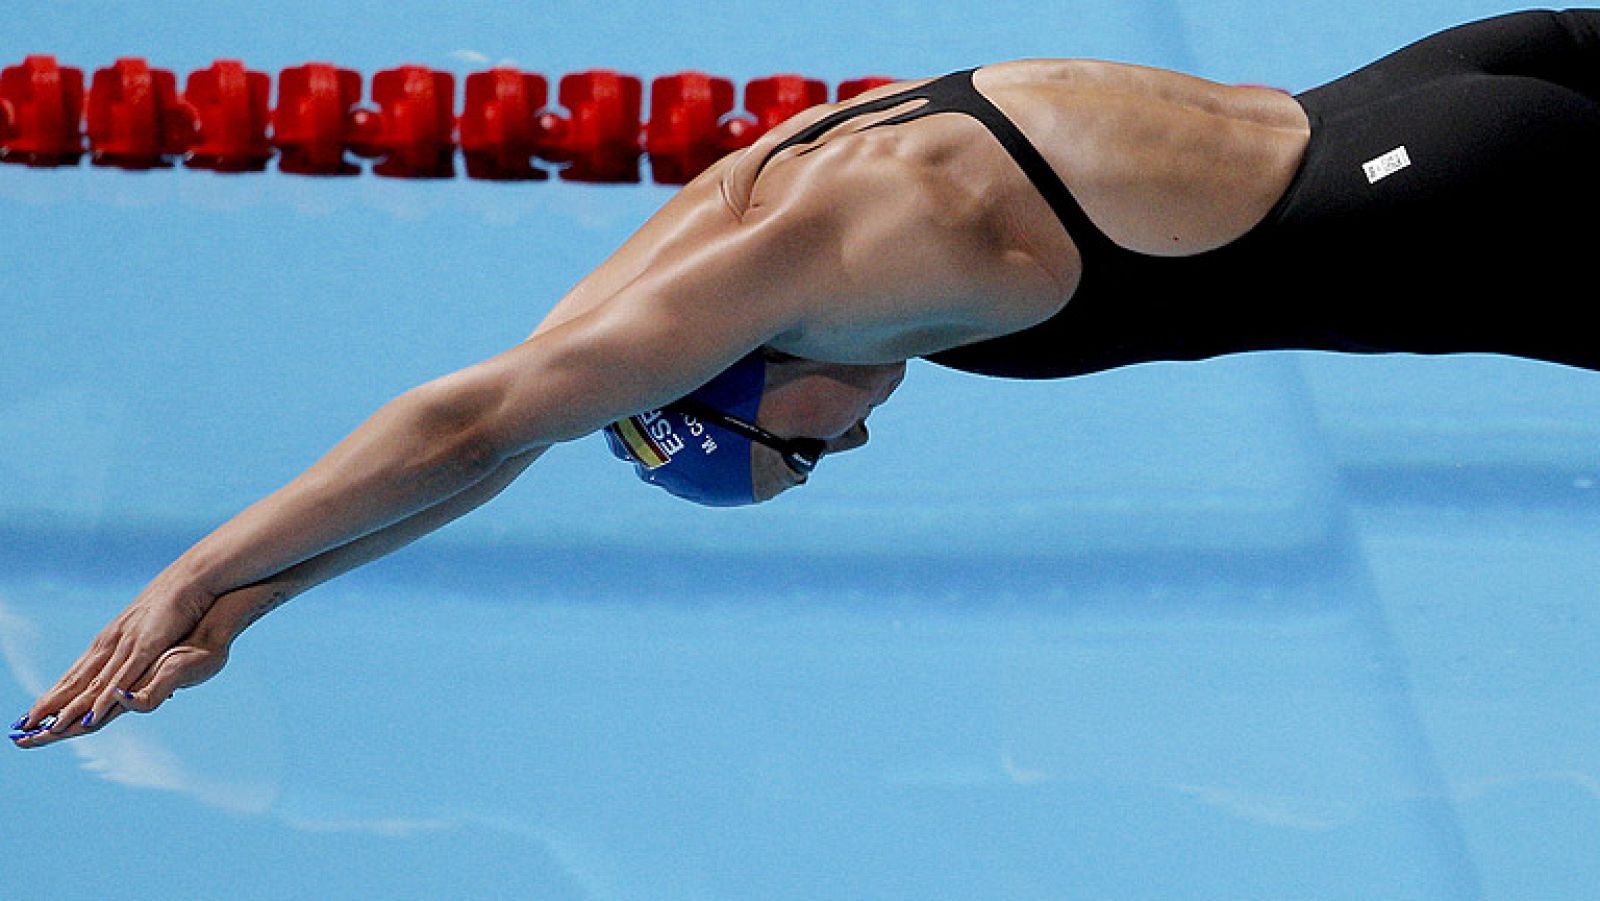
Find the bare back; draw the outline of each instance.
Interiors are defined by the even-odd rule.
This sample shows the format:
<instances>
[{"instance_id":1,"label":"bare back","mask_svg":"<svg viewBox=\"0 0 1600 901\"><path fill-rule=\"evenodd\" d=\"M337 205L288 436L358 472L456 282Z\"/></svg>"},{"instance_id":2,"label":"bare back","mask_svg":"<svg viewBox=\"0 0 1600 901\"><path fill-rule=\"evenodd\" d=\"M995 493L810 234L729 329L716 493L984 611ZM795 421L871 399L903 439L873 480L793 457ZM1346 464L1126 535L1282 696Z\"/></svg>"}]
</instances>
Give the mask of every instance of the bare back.
<instances>
[{"instance_id":1,"label":"bare back","mask_svg":"<svg viewBox=\"0 0 1600 901\"><path fill-rule=\"evenodd\" d=\"M1093 61L1027 61L985 67L976 84L1017 123L1057 170L1092 220L1117 243L1143 253L1182 256L1228 244L1262 219L1290 184L1309 138L1309 124L1298 102L1273 89L1226 86L1165 70Z\"/></svg>"},{"instance_id":2,"label":"bare back","mask_svg":"<svg viewBox=\"0 0 1600 901\"><path fill-rule=\"evenodd\" d=\"M899 113L899 107L859 116L807 144L772 150L827 115L904 90L901 84L878 89L849 104L817 108L767 135L725 171L722 190L729 205L740 213L794 201L793 191L848 220L847 255L840 261L856 290L840 297L834 316L818 310L809 331L787 336L782 348L801 355L840 354L840 333L854 331L863 344L843 355L865 359L912 354L1020 329L1050 316L1070 299L1082 269L1077 244L1010 155L974 119L935 115L883 129L872 126ZM1092 222L1114 242L1141 253L1182 256L1226 245L1260 221L1288 187L1305 149L1310 127L1298 102L1276 90L1226 86L1166 71L1112 63L1068 60L1003 63L978 70L972 83L1016 125L1068 188Z\"/></svg>"}]
</instances>

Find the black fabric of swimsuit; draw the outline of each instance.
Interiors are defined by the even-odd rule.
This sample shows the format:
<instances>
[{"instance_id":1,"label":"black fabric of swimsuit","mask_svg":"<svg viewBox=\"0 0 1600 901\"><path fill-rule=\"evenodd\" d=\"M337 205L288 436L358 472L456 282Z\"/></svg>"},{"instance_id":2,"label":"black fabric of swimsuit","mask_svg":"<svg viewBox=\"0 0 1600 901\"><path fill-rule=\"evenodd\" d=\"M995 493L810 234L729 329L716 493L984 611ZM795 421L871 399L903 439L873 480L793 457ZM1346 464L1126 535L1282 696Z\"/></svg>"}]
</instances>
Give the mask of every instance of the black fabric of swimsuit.
<instances>
[{"instance_id":1,"label":"black fabric of swimsuit","mask_svg":"<svg viewBox=\"0 0 1600 901\"><path fill-rule=\"evenodd\" d=\"M1192 360L1251 350L1310 349L1355 352L1496 352L1600 369L1600 345L1581 323L1594 296L1595 212L1600 196L1600 11L1520 12L1459 27L1418 42L1344 78L1297 96L1311 122L1311 140L1295 180L1272 211L1246 235L1217 250L1184 257L1157 257L1131 251L1112 242L1090 221L1057 175L1016 126L974 87L970 69L836 113L787 140L775 150L812 141L851 118L921 99L925 103L870 127L887 127L931 115L956 112L977 119L1003 145L1056 213L1083 256L1082 280L1061 312L1029 329L930 355L939 364L988 375L1023 378L1065 377L1154 360Z\"/></svg>"}]
</instances>

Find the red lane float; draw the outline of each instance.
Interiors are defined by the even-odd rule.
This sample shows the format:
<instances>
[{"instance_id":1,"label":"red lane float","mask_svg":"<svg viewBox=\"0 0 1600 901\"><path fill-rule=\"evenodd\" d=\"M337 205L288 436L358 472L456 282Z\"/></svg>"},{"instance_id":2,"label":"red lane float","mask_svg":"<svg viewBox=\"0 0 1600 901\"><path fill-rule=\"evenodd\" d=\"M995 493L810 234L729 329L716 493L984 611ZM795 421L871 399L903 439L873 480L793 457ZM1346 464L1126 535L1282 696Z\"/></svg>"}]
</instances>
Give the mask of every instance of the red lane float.
<instances>
[{"instance_id":1,"label":"red lane float","mask_svg":"<svg viewBox=\"0 0 1600 901\"><path fill-rule=\"evenodd\" d=\"M338 176L355 174L360 168L348 159L347 154L378 160L373 171L380 176L410 178L446 178L454 175L454 76L417 65L381 71L373 78L372 97L377 109L360 106L362 86L360 74L323 63L313 63L284 70L279 79L279 106L273 117L273 142L280 152L279 170L297 174Z\"/></svg>"},{"instance_id":2,"label":"red lane float","mask_svg":"<svg viewBox=\"0 0 1600 901\"><path fill-rule=\"evenodd\" d=\"M593 70L563 76L559 83L558 100L570 114L564 118L553 112L543 113L538 120L541 136L538 152L543 159L569 164L558 173L563 180L593 183L635 183L639 181L642 86L640 79L609 70Z\"/></svg>"},{"instance_id":3,"label":"red lane float","mask_svg":"<svg viewBox=\"0 0 1600 901\"><path fill-rule=\"evenodd\" d=\"M557 164L561 179L579 182L635 183L641 181L640 160L648 157L652 179L663 184L685 184L728 152L745 147L793 114L829 100L822 81L789 74L753 80L744 87L744 112L737 111L737 92L731 80L690 70L652 81L648 124L642 118L643 85L639 78L606 69L567 74L558 82L558 108L549 108L549 82L541 75L502 67L466 77L464 107L456 118L454 75L415 65L380 71L373 77L370 104L363 107L363 77L328 63L309 63L280 71L276 109L270 107L271 79L233 59L191 73L180 95L174 74L132 57L96 71L87 93L82 72L41 54L0 71L0 161L44 167L77 164L87 149L95 165L135 169L166 168L182 160L187 167L233 173L263 171L275 155L281 172L329 177L359 173L356 157L372 159L377 175L404 178L453 177L455 151L459 146L471 178L512 181L545 180L549 173L535 161ZM891 80L877 77L841 83L837 99L846 100Z\"/></svg>"},{"instance_id":4,"label":"red lane float","mask_svg":"<svg viewBox=\"0 0 1600 901\"><path fill-rule=\"evenodd\" d=\"M684 72L654 80L651 89L651 113L646 132L645 146L654 179L661 184L685 184L738 145L733 122L723 122L734 107L735 91L732 81L698 72Z\"/></svg>"},{"instance_id":5,"label":"red lane float","mask_svg":"<svg viewBox=\"0 0 1600 901\"><path fill-rule=\"evenodd\" d=\"M350 117L361 98L361 77L358 73L323 63L311 63L285 70L280 74L278 106L272 117L273 143L279 150L279 171L297 174L335 176L356 174L360 169L346 158L346 148L351 139Z\"/></svg>"},{"instance_id":6,"label":"red lane float","mask_svg":"<svg viewBox=\"0 0 1600 901\"><path fill-rule=\"evenodd\" d=\"M90 88L86 116L86 130L93 164L136 170L170 167L178 156L186 152L194 141L196 120L193 108L178 98L175 75L168 70L153 68L143 59L124 57L108 67L96 71Z\"/></svg>"},{"instance_id":7,"label":"red lane float","mask_svg":"<svg viewBox=\"0 0 1600 901\"><path fill-rule=\"evenodd\" d=\"M273 148L268 139L270 78L264 73L249 71L239 61L217 61L210 68L191 73L183 96L198 118L198 130L185 163L190 167L225 172L260 172L273 157Z\"/></svg>"},{"instance_id":8,"label":"red lane float","mask_svg":"<svg viewBox=\"0 0 1600 901\"><path fill-rule=\"evenodd\" d=\"M468 75L464 110L459 122L460 144L470 178L511 181L546 179L548 174L534 165L532 159L541 143L537 115L548 99L548 83L542 75L504 68Z\"/></svg>"},{"instance_id":9,"label":"red lane float","mask_svg":"<svg viewBox=\"0 0 1600 901\"><path fill-rule=\"evenodd\" d=\"M357 110L352 121L353 151L358 155L379 160L373 171L380 176L410 178L448 178L454 175L454 143L455 121L453 114L454 80L452 75L418 66L405 66L379 72L374 78L372 92L378 111Z\"/></svg>"},{"instance_id":10,"label":"red lane float","mask_svg":"<svg viewBox=\"0 0 1600 901\"><path fill-rule=\"evenodd\" d=\"M28 56L22 64L0 70L0 161L40 167L50 167L78 164L84 152L80 125L84 99L83 74L80 69L59 66L52 56Z\"/></svg>"},{"instance_id":11,"label":"red lane float","mask_svg":"<svg viewBox=\"0 0 1600 901\"><path fill-rule=\"evenodd\" d=\"M824 82L797 75L778 75L754 80L746 86L745 107L754 117L754 135L758 137L805 109L828 101L828 91Z\"/></svg>"}]
</instances>

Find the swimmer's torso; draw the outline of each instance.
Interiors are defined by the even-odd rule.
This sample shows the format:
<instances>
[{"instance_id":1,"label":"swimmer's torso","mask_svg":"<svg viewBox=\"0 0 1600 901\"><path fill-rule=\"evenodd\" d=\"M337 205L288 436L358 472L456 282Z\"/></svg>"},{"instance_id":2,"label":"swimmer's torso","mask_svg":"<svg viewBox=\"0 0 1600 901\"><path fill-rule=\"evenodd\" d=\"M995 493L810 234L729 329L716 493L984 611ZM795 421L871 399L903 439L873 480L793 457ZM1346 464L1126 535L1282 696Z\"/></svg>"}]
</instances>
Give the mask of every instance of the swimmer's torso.
<instances>
[{"instance_id":1,"label":"swimmer's torso","mask_svg":"<svg viewBox=\"0 0 1600 901\"><path fill-rule=\"evenodd\" d=\"M1290 184L1306 143L1307 121L1296 101L1274 90L1230 87L1155 69L1087 61L1027 61L984 67L960 85L944 85L960 76L881 88L847 104L813 110L764 137L727 170L724 185L730 207L744 209L784 203L789 192L839 192L859 234L860 290L839 295L837 310L824 310L774 345L794 354L863 360L920 355L1017 331L1050 319L1077 295L1086 264L1093 269L1099 242L1158 257L1193 255L1227 245L1262 219ZM985 124L964 111L973 104L986 105L1031 149L1088 219L1073 223ZM917 296L895 296L877 311L873 280L899 285L924 284ZM941 88L948 110L916 94ZM882 264L902 257L915 259L910 272ZM858 202L866 191L882 195L869 204Z\"/></svg>"}]
</instances>

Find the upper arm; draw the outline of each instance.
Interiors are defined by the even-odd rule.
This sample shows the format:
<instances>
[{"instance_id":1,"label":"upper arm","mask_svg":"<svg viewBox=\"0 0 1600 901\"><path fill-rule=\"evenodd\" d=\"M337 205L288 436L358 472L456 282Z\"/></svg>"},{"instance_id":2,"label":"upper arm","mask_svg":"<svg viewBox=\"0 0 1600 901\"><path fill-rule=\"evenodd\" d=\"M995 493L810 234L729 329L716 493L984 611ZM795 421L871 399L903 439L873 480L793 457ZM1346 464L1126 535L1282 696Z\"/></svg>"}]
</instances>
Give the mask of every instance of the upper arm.
<instances>
[{"instance_id":1,"label":"upper arm","mask_svg":"<svg viewBox=\"0 0 1600 901\"><path fill-rule=\"evenodd\" d=\"M753 187L773 133L769 132L757 144L728 154L685 185L599 265L558 301L534 332L548 330L607 301L631 281L644 274L678 247L719 240L729 229L742 223L749 209ZM809 111L794 118L803 120L814 115Z\"/></svg>"},{"instance_id":2,"label":"upper arm","mask_svg":"<svg viewBox=\"0 0 1600 901\"><path fill-rule=\"evenodd\" d=\"M658 234L645 262L626 280L549 320L521 344L493 358L441 380L436 386L462 400L482 440L503 455L582 436L625 416L663 405L692 391L743 356L794 326L810 302L808 270L815 263L806 229L827 227L800 217L773 215L739 221L717 197L714 209L698 208L684 212L691 226Z\"/></svg>"}]
</instances>

